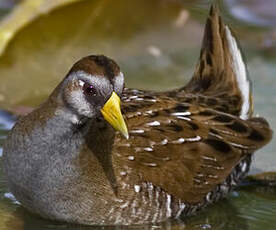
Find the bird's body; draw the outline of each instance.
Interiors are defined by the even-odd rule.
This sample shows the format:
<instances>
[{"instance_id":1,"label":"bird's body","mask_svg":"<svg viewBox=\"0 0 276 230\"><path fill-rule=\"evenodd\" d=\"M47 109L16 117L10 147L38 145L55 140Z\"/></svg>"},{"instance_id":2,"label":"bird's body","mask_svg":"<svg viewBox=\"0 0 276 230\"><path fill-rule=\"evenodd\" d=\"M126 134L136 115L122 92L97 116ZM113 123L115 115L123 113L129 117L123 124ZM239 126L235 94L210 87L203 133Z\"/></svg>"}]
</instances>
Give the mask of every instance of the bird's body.
<instances>
[{"instance_id":1,"label":"bird's body","mask_svg":"<svg viewBox=\"0 0 276 230\"><path fill-rule=\"evenodd\" d=\"M187 86L173 91L159 93L150 91L142 91L134 89L123 89L123 76L115 62L103 56L89 56L76 63L62 82L55 90L44 104L26 116L19 119L9 136L4 146L4 169L10 190L25 208L46 218L82 224L139 224L160 222L170 218L175 218L181 215L186 216L223 197L246 175L250 165L252 153L270 140L272 134L266 121L261 118L252 118L252 104L250 83L247 75L246 68L235 40L227 26L223 25L216 9L211 9L207 22L200 60L193 77ZM117 98L115 94L120 96L122 101L122 110L128 126L129 136L118 112L109 115ZM113 127L121 131L126 138L114 131Z\"/></svg>"}]
</instances>

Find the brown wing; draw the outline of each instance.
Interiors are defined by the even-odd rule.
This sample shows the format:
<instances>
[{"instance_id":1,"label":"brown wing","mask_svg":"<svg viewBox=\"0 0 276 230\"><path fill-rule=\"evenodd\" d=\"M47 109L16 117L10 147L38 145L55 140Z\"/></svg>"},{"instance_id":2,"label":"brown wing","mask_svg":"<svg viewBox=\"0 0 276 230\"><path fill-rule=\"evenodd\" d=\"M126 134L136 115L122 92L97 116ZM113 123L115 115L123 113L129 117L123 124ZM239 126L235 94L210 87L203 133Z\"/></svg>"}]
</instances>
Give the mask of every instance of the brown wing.
<instances>
[{"instance_id":1,"label":"brown wing","mask_svg":"<svg viewBox=\"0 0 276 230\"><path fill-rule=\"evenodd\" d=\"M223 24L217 9L212 7L206 25L200 58L193 77L186 87L174 91L163 93L156 93L126 89L123 98L123 108L130 134L130 140L125 140L117 134L113 150L115 154L123 158L123 166L133 171L132 175L138 175L139 182L150 182L164 190L168 193L189 203L198 203L219 184L224 182L233 169L242 159L267 143L271 138L271 132L265 120L260 118L254 118L247 120L240 120L238 116L244 119L252 116L252 103L250 82L246 72L246 67L236 41L229 28Z\"/></svg>"},{"instance_id":2,"label":"brown wing","mask_svg":"<svg viewBox=\"0 0 276 230\"><path fill-rule=\"evenodd\" d=\"M224 181L231 171L244 156L251 153L262 146L270 140L271 136L271 132L266 122L261 119L256 118L246 121L240 119L236 117L202 107L193 105L186 103L177 103L174 100L164 96L152 97L153 96L144 92L127 99L123 108L128 126L130 135L130 139L126 140L117 134L113 150L121 155L125 160L125 164L137 174L142 182L151 182L156 186L160 187L168 193L191 203L201 201L206 194L210 191L218 184Z\"/></svg>"}]
</instances>

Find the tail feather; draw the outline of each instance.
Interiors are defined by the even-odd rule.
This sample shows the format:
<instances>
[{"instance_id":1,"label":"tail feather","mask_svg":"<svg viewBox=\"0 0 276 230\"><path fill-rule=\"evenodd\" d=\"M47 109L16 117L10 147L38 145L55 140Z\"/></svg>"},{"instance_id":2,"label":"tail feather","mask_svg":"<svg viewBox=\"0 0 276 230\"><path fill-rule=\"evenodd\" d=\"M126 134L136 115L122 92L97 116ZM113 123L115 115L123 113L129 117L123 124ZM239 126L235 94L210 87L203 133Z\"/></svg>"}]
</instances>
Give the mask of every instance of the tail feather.
<instances>
[{"instance_id":1,"label":"tail feather","mask_svg":"<svg viewBox=\"0 0 276 230\"><path fill-rule=\"evenodd\" d=\"M199 60L194 74L191 80L184 88L187 93L200 94L207 96L215 97L220 99L225 103L229 105L229 109L228 113L239 116L243 119L248 119L253 114L252 89L246 66L237 42L228 26L223 23L219 15L219 11L216 6L211 6L209 16L206 23L204 36Z\"/></svg>"}]
</instances>

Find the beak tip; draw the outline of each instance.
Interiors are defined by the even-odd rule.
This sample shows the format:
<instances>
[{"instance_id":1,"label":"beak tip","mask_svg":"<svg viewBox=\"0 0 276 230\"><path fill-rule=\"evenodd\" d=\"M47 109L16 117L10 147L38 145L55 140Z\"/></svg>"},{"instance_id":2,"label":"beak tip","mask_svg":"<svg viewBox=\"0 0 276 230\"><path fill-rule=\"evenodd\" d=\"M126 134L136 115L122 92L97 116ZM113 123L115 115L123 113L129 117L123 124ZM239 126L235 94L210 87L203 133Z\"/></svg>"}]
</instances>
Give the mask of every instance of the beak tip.
<instances>
[{"instance_id":1,"label":"beak tip","mask_svg":"<svg viewBox=\"0 0 276 230\"><path fill-rule=\"evenodd\" d=\"M121 112L120 105L120 99L118 95L114 92L113 92L111 96L105 104L104 106L101 110L101 112L104 118L114 129L118 131L127 139L129 139L129 136L127 127L124 120L123 116Z\"/></svg>"},{"instance_id":2,"label":"beak tip","mask_svg":"<svg viewBox=\"0 0 276 230\"><path fill-rule=\"evenodd\" d=\"M129 134L126 132L127 133L123 133L123 135L128 141L129 138Z\"/></svg>"}]
</instances>

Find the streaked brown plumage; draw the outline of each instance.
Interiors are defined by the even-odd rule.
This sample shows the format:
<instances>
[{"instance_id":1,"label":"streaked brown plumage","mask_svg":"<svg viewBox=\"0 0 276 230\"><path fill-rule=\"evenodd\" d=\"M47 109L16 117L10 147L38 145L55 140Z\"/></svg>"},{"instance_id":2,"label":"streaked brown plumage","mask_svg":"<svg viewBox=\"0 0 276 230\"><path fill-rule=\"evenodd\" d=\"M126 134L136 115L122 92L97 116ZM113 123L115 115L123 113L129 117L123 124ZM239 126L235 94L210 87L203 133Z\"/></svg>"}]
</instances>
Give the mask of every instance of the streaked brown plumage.
<instances>
[{"instance_id":1,"label":"streaked brown plumage","mask_svg":"<svg viewBox=\"0 0 276 230\"><path fill-rule=\"evenodd\" d=\"M250 85L245 66L234 38L228 27L223 24L216 8L211 8L209 17L207 20L200 58L194 76L185 87L171 91L159 93L126 88L122 93L123 84L121 72L115 62L103 56L91 56L84 58L74 65L70 72L45 103L28 115L19 120L13 129L4 146L4 168L11 190L20 202L31 211L47 218L83 224L138 224L159 222L171 218L189 215L226 195L246 174L250 165L252 153L270 141L272 133L265 119L252 117L253 110ZM105 121L100 113L111 96L112 91L121 96L123 113L128 126L129 140L118 133Z\"/></svg>"}]
</instances>

